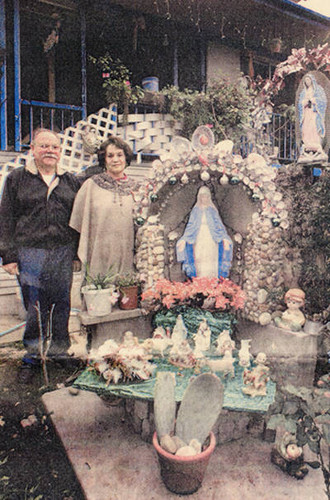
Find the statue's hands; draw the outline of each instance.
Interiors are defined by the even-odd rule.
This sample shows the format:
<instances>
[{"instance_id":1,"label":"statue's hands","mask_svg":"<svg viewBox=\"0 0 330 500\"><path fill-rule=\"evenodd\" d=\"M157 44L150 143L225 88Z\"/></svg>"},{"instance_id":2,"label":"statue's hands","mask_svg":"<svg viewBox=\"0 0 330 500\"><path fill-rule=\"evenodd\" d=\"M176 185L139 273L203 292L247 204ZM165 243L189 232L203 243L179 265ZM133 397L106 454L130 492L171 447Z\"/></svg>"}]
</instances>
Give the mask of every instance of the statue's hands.
<instances>
[{"instance_id":1,"label":"statue's hands","mask_svg":"<svg viewBox=\"0 0 330 500\"><path fill-rule=\"evenodd\" d=\"M9 263L5 265L2 266L5 272L6 272L11 275L19 275L19 273L18 264L15 262L11 263Z\"/></svg>"},{"instance_id":2,"label":"statue's hands","mask_svg":"<svg viewBox=\"0 0 330 500\"><path fill-rule=\"evenodd\" d=\"M186 244L187 243L183 240L179 241L181 242L178 242L177 248L179 252L183 252L185 248Z\"/></svg>"},{"instance_id":3,"label":"statue's hands","mask_svg":"<svg viewBox=\"0 0 330 500\"><path fill-rule=\"evenodd\" d=\"M228 251L230 249L230 245L231 245L229 240L225 239L223 241L223 247L225 251Z\"/></svg>"}]
</instances>

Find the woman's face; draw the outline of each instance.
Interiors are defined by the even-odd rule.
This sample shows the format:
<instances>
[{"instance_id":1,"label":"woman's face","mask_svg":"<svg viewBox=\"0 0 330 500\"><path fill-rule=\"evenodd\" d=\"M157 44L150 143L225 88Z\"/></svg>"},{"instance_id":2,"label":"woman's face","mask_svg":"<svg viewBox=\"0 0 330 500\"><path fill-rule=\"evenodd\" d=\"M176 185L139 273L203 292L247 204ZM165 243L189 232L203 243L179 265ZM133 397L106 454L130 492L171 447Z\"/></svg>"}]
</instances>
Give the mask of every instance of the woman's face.
<instances>
[{"instance_id":1,"label":"woman's face","mask_svg":"<svg viewBox=\"0 0 330 500\"><path fill-rule=\"evenodd\" d=\"M106 169L108 174L115 179L117 179L123 176L123 173L126 166L126 159L124 151L112 144L109 144L106 149L105 156L105 163Z\"/></svg>"}]
</instances>

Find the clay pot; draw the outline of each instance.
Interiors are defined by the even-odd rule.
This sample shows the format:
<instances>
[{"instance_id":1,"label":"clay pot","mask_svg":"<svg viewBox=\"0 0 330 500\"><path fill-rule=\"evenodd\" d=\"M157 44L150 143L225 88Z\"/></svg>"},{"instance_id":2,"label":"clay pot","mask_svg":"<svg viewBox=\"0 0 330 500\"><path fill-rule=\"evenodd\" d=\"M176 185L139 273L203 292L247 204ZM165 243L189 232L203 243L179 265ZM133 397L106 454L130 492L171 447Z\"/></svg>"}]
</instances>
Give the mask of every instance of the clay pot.
<instances>
[{"instance_id":1,"label":"clay pot","mask_svg":"<svg viewBox=\"0 0 330 500\"><path fill-rule=\"evenodd\" d=\"M216 446L216 440L214 434L210 432L210 445L202 452L197 455L185 457L177 456L167 452L159 445L157 434L156 431L153 436L153 445L157 453L159 461L162 479L167 489L172 492L178 494L191 494L195 492L201 487L205 472L210 458Z\"/></svg>"},{"instance_id":2,"label":"clay pot","mask_svg":"<svg viewBox=\"0 0 330 500\"><path fill-rule=\"evenodd\" d=\"M133 286L129 286L120 288L120 290L119 305L120 309L127 310L136 309L138 305L138 287L139 286L135 285Z\"/></svg>"}]
</instances>

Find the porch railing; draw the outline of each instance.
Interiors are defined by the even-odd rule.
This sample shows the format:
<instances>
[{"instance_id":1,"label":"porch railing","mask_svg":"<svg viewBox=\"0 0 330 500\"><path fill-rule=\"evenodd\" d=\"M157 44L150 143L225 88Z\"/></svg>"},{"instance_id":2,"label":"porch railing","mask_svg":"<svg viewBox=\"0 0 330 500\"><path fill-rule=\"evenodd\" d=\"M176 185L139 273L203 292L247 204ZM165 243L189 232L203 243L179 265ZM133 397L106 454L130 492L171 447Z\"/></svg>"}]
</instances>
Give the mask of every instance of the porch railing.
<instances>
[{"instance_id":1,"label":"porch railing","mask_svg":"<svg viewBox=\"0 0 330 500\"><path fill-rule=\"evenodd\" d=\"M281 163L290 163L295 161L298 157L296 140L295 123L279 113L273 113L270 117L270 121L265 126L262 133L262 137L259 136L259 142L265 145L270 153ZM244 158L254 150L254 146L245 135L241 137L240 152Z\"/></svg>"},{"instance_id":2,"label":"porch railing","mask_svg":"<svg viewBox=\"0 0 330 500\"><path fill-rule=\"evenodd\" d=\"M34 130L39 127L44 127L53 130L61 131L70 126L74 126L75 123L84 117L84 110L82 106L44 102L42 101L30 100L21 99L21 137L23 138L21 141L21 149L27 148L32 138L33 129Z\"/></svg>"}]
</instances>

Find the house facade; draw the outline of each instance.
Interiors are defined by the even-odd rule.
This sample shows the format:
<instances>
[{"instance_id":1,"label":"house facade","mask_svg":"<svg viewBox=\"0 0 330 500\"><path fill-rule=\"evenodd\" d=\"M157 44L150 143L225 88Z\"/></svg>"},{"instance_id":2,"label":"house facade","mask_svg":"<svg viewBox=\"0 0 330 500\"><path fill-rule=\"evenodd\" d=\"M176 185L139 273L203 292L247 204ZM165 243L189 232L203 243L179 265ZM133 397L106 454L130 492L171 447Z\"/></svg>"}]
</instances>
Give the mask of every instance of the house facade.
<instances>
[{"instance_id":1,"label":"house facade","mask_svg":"<svg viewBox=\"0 0 330 500\"><path fill-rule=\"evenodd\" d=\"M203 90L216 78L236 79L243 73L252 77L259 75L270 78L277 63L286 59L292 48L323 43L329 34L330 19L303 8L288 0L237 0L233 6L232 0L134 0L0 0L0 58L1 63L0 84L0 113L1 135L0 150L5 151L24 151L30 140L31 131L40 125L62 130L105 106L102 73L91 63L89 55L98 58L108 52L115 59L120 59L130 71L132 84L139 86L145 77L154 76L158 78L160 89L171 84L183 89ZM294 103L294 94L297 84L293 78L286 87L286 93L281 96L282 101Z\"/></svg>"}]
</instances>

